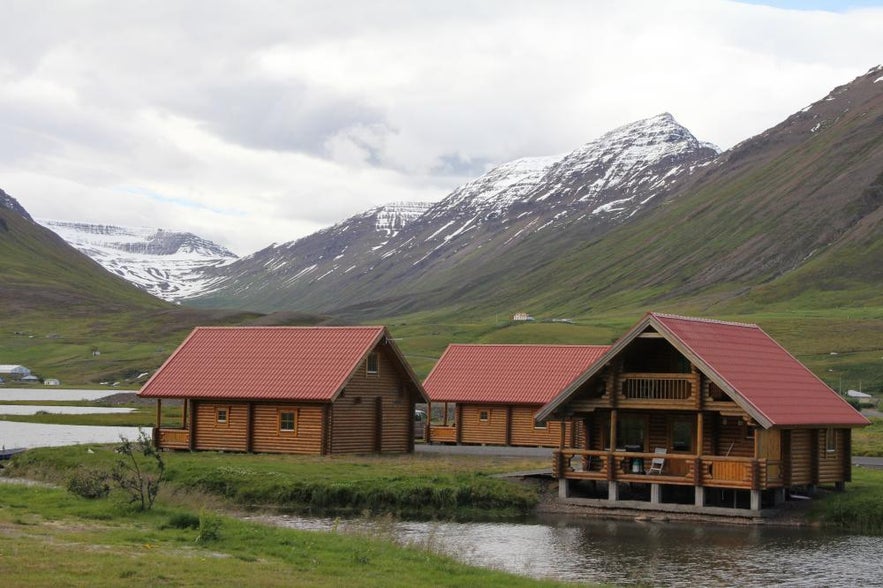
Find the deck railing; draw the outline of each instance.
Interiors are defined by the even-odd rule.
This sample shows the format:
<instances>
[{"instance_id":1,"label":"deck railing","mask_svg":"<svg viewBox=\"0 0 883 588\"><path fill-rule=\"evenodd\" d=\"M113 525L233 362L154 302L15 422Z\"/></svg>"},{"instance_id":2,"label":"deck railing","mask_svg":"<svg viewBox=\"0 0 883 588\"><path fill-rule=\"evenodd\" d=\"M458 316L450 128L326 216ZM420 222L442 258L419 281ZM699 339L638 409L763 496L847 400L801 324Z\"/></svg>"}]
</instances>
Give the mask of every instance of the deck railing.
<instances>
[{"instance_id":1,"label":"deck railing","mask_svg":"<svg viewBox=\"0 0 883 588\"><path fill-rule=\"evenodd\" d=\"M554 451L553 472L558 478L597 480L638 483L655 483L727 488L753 489L760 490L781 485L781 462L777 460L758 459L742 457L677 454L659 454L638 452L566 449ZM662 457L666 459L661 474L649 473L652 459Z\"/></svg>"},{"instance_id":2,"label":"deck railing","mask_svg":"<svg viewBox=\"0 0 883 588\"><path fill-rule=\"evenodd\" d=\"M621 381L621 393L624 398L632 400L688 400L692 395L692 378L681 374L658 374L648 375L626 374Z\"/></svg>"},{"instance_id":3,"label":"deck railing","mask_svg":"<svg viewBox=\"0 0 883 588\"><path fill-rule=\"evenodd\" d=\"M162 428L158 430L159 448L176 449L189 449L190 437L190 430L181 428Z\"/></svg>"},{"instance_id":4,"label":"deck railing","mask_svg":"<svg viewBox=\"0 0 883 588\"><path fill-rule=\"evenodd\" d=\"M429 437L428 441L434 443L456 443L456 427L452 425L429 425Z\"/></svg>"}]
</instances>

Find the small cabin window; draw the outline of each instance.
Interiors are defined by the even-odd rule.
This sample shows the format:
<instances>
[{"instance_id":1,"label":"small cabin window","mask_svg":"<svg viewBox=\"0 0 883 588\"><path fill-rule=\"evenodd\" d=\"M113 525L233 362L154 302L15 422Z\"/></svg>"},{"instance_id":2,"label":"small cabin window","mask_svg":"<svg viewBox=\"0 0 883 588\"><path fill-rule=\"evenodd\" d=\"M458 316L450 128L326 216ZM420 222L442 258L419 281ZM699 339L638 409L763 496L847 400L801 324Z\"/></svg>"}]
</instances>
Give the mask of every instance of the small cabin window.
<instances>
[{"instance_id":1,"label":"small cabin window","mask_svg":"<svg viewBox=\"0 0 883 588\"><path fill-rule=\"evenodd\" d=\"M226 425L228 422L228 408L216 408L216 421L218 424L222 424Z\"/></svg>"},{"instance_id":2,"label":"small cabin window","mask_svg":"<svg viewBox=\"0 0 883 588\"><path fill-rule=\"evenodd\" d=\"M827 452L836 452L836 433L834 428L830 427L825 430L825 447Z\"/></svg>"},{"instance_id":3,"label":"small cabin window","mask_svg":"<svg viewBox=\"0 0 883 588\"><path fill-rule=\"evenodd\" d=\"M368 355L366 362L366 370L368 374L379 374L379 360L377 352L373 352Z\"/></svg>"},{"instance_id":4,"label":"small cabin window","mask_svg":"<svg viewBox=\"0 0 883 588\"><path fill-rule=\"evenodd\" d=\"M479 420L483 422L485 422L489 421L489 411L485 410L481 410L479 413Z\"/></svg>"},{"instance_id":5,"label":"small cabin window","mask_svg":"<svg viewBox=\"0 0 883 588\"><path fill-rule=\"evenodd\" d=\"M280 411L279 416L279 428L281 432L296 432L296 411L287 411Z\"/></svg>"},{"instance_id":6,"label":"small cabin window","mask_svg":"<svg viewBox=\"0 0 883 588\"><path fill-rule=\"evenodd\" d=\"M547 421L539 422L534 419L533 421L534 425L534 429L541 430L546 430L547 428Z\"/></svg>"}]
</instances>

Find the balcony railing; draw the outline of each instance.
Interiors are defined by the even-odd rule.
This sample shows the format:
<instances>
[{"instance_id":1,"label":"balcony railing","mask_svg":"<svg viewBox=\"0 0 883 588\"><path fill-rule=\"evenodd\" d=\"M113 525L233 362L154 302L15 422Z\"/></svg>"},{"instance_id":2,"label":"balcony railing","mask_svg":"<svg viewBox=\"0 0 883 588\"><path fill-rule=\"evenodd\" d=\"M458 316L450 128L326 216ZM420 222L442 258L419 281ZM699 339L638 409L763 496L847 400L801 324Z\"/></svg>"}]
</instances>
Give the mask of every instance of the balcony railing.
<instances>
[{"instance_id":1,"label":"balcony railing","mask_svg":"<svg viewBox=\"0 0 883 588\"><path fill-rule=\"evenodd\" d=\"M452 425L429 425L430 436L429 441L433 443L456 443L456 427Z\"/></svg>"},{"instance_id":2,"label":"balcony railing","mask_svg":"<svg viewBox=\"0 0 883 588\"><path fill-rule=\"evenodd\" d=\"M169 449L190 449L190 430L181 428L162 428L153 434L158 440L158 447Z\"/></svg>"},{"instance_id":3,"label":"balcony railing","mask_svg":"<svg viewBox=\"0 0 883 588\"><path fill-rule=\"evenodd\" d=\"M565 449L555 451L553 461L555 475L560 478L598 480L638 483L653 483L761 490L782 485L781 462L777 460L718 456L703 456L680 454L666 454L662 456L654 453ZM648 474L652 459L664 456L665 462L661 474Z\"/></svg>"}]
</instances>

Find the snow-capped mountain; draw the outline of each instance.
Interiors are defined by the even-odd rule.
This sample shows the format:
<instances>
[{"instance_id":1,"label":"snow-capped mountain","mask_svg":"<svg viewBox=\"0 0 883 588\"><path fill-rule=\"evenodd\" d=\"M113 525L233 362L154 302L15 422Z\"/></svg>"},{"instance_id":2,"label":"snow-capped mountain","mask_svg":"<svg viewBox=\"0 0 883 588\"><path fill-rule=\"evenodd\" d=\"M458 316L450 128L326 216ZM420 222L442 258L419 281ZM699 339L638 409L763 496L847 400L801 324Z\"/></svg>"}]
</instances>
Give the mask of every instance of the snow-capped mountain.
<instances>
[{"instance_id":1,"label":"snow-capped mountain","mask_svg":"<svg viewBox=\"0 0 883 588\"><path fill-rule=\"evenodd\" d=\"M558 231L575 224L585 225L578 238L596 237L663 198L697 167L709 164L718 154L717 148L698 140L667 113L620 127L566 155L521 159L501 165L460 187L392 234L377 235L377 209L295 242L271 247L214 272L220 277L209 294L196 301L203 305L219 303L260 310L292 309L323 311L360 303L378 296L407 294L430 284L443 289L452 268L478 276L483 266L493 268L493 257L542 232Z\"/></svg>"},{"instance_id":2,"label":"snow-capped mountain","mask_svg":"<svg viewBox=\"0 0 883 588\"><path fill-rule=\"evenodd\" d=\"M207 269L226 265L236 260L237 256L225 248L191 233L175 232L152 228L138 228L92 224L44 219L36 219L37 223L53 231L68 243L103 266L107 270L120 276L156 296L172 302L203 292L213 280L204 274Z\"/></svg>"},{"instance_id":3,"label":"snow-capped mountain","mask_svg":"<svg viewBox=\"0 0 883 588\"><path fill-rule=\"evenodd\" d=\"M295 241L279 245L275 244L248 256L231 265L210 270L206 274L213 276L214 284L201 294L215 300L216 295L224 299L223 304L239 305L241 300L249 300L253 308L261 307L260 299L277 297L277 290L306 277L314 281L336 272L344 274L370 259L398 236L405 227L424 214L431 204L423 202L399 202L373 208L326 229Z\"/></svg>"}]
</instances>

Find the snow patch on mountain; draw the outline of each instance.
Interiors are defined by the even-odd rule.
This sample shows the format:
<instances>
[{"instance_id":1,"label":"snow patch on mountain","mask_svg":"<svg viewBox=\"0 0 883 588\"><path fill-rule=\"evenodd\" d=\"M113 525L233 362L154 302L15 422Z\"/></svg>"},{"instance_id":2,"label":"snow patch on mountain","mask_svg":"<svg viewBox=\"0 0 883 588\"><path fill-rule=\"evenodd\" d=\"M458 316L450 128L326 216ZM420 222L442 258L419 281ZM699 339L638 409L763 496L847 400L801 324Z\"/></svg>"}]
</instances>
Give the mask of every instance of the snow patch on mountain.
<instances>
[{"instance_id":1,"label":"snow patch on mountain","mask_svg":"<svg viewBox=\"0 0 883 588\"><path fill-rule=\"evenodd\" d=\"M224 247L190 233L175 232L152 228L105 225L35 218L37 223L56 233L69 244L97 262L109 271L131 282L155 296L170 301L176 301L191 297L205 291L215 279L204 275L205 269L223 266L236 260L237 256Z\"/></svg>"}]
</instances>

